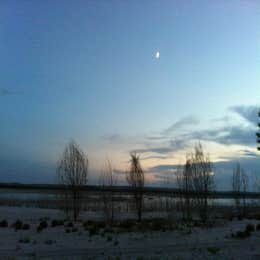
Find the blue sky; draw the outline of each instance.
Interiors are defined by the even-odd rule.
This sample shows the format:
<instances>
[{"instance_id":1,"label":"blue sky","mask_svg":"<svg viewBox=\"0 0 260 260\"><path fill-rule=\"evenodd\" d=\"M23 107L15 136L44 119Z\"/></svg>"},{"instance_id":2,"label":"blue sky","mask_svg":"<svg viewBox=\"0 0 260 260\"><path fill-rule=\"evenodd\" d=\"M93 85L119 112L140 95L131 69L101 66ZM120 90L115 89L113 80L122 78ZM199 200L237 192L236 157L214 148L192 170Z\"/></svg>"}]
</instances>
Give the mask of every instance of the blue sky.
<instances>
[{"instance_id":1,"label":"blue sky","mask_svg":"<svg viewBox=\"0 0 260 260\"><path fill-rule=\"evenodd\" d=\"M97 175L104 160L109 157L117 169L126 169L129 151L140 151L144 166L151 176L153 167L176 164L185 158L185 154L197 140L202 141L206 150L212 154L212 159L217 162L221 161L245 160L247 155L240 151L256 152L254 144L257 118L253 117L258 108L260 97L259 87L260 43L260 3L253 0L243 1L77 1L4 1L0 2L0 67L1 71L0 84L0 114L1 122L0 143L2 148L0 154L0 173L3 181L48 182L55 180L55 164L67 142L72 138L78 142L90 158L92 176ZM160 51L160 59L155 58L156 51ZM167 174L161 170L155 174ZM156 178L151 178L151 182L156 182ZM254 159L259 161L256 154Z\"/></svg>"}]
</instances>

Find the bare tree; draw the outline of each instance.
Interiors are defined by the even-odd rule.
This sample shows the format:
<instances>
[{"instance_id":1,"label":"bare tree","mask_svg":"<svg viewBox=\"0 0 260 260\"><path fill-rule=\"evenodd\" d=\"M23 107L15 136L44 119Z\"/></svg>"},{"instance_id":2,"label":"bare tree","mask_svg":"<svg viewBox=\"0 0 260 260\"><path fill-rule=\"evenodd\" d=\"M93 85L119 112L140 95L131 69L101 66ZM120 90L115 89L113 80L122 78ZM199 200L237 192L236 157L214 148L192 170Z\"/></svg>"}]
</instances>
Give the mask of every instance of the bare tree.
<instances>
[{"instance_id":1,"label":"bare tree","mask_svg":"<svg viewBox=\"0 0 260 260\"><path fill-rule=\"evenodd\" d=\"M172 206L172 201L170 197L166 196L164 202L165 200L165 210L168 216L169 216ZM171 183L171 180L169 175L166 175L164 178L163 182L163 186L169 188Z\"/></svg>"},{"instance_id":2,"label":"bare tree","mask_svg":"<svg viewBox=\"0 0 260 260\"><path fill-rule=\"evenodd\" d=\"M191 194L192 189L193 191L192 180L192 166L191 168L192 163L190 157L189 159L187 154L186 162L184 166L177 169L176 175L177 185L181 192L180 199L181 207L183 216L183 220L190 221L192 217L191 214L191 201L192 203Z\"/></svg>"},{"instance_id":3,"label":"bare tree","mask_svg":"<svg viewBox=\"0 0 260 260\"><path fill-rule=\"evenodd\" d=\"M237 163L235 170L233 171L232 182L232 187L233 191L235 194L235 204L238 212L241 214L241 202L240 193L243 192L243 194L248 191L249 178L248 177L244 170L241 166L240 163ZM243 205L243 214L245 217L246 213L246 201L245 194L242 199Z\"/></svg>"},{"instance_id":4,"label":"bare tree","mask_svg":"<svg viewBox=\"0 0 260 260\"><path fill-rule=\"evenodd\" d=\"M232 187L233 191L235 194L235 203L237 211L240 212L240 200L239 196L237 196L241 191L241 182L242 176L241 171L241 167L239 163L237 163L236 167L233 172L232 179Z\"/></svg>"},{"instance_id":5,"label":"bare tree","mask_svg":"<svg viewBox=\"0 0 260 260\"><path fill-rule=\"evenodd\" d=\"M245 192L249 191L248 190L248 186L249 180L248 176L242 168L241 180L241 184L243 193L244 193L243 200L243 214L245 217L247 212L246 199Z\"/></svg>"},{"instance_id":6,"label":"bare tree","mask_svg":"<svg viewBox=\"0 0 260 260\"><path fill-rule=\"evenodd\" d=\"M214 175L212 169L212 165L209 156L204 154L202 146L199 142L194 149L194 153L191 153L191 165L189 166L191 169L192 181L193 189L196 194L196 198L197 206L199 210L199 214L202 221L205 222L208 220L208 193L214 190L215 187L214 182Z\"/></svg>"},{"instance_id":7,"label":"bare tree","mask_svg":"<svg viewBox=\"0 0 260 260\"><path fill-rule=\"evenodd\" d=\"M143 202L143 191L145 179L144 178L144 172L141 166L139 156L134 153L133 153L129 156L131 156L130 165L130 170L127 172L126 179L129 185L133 188L135 205L137 213L138 218L138 222L142 220Z\"/></svg>"},{"instance_id":8,"label":"bare tree","mask_svg":"<svg viewBox=\"0 0 260 260\"><path fill-rule=\"evenodd\" d=\"M256 132L257 137L257 141L258 145L260 144L260 121L258 124L259 129L257 133ZM258 113L258 117L260 118L260 110ZM260 152L260 146L258 146L257 148Z\"/></svg>"},{"instance_id":9,"label":"bare tree","mask_svg":"<svg viewBox=\"0 0 260 260\"><path fill-rule=\"evenodd\" d=\"M103 204L103 210L107 223L112 224L114 220L115 208L114 195L112 191L105 191L101 193L101 197ZM107 187L108 188L113 186L117 184L117 179L113 172L113 168L110 161L108 159L105 166L105 168L101 174L99 182L101 186L105 188Z\"/></svg>"},{"instance_id":10,"label":"bare tree","mask_svg":"<svg viewBox=\"0 0 260 260\"><path fill-rule=\"evenodd\" d=\"M57 173L59 180L59 182L67 187L67 190L64 195L69 204L68 210L73 212L73 216L74 220L77 220L79 213L81 209L82 201L82 193L80 190L80 186L86 185L87 181L88 171L88 160L84 153L74 141L71 141L65 148L62 156L58 163L57 169Z\"/></svg>"}]
</instances>

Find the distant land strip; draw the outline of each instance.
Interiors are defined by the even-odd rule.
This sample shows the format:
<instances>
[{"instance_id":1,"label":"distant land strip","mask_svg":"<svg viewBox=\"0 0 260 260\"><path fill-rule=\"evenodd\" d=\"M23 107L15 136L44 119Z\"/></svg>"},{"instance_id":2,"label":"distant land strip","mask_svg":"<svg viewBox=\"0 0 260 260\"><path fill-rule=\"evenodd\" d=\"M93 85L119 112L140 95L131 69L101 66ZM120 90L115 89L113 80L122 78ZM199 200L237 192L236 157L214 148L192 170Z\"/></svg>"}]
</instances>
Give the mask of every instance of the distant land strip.
<instances>
[{"instance_id":1,"label":"distant land strip","mask_svg":"<svg viewBox=\"0 0 260 260\"><path fill-rule=\"evenodd\" d=\"M0 192L2 193L8 190L13 192L44 193L57 193L73 188L83 192L99 193L102 192L112 192L124 194L130 194L136 191L136 189L128 186L109 186L89 185L85 185L74 187L64 185L52 184L31 184L9 183L0 183ZM143 187L142 192L146 195L154 195L172 197L183 197L181 196L201 197L206 196L210 198L239 198L256 199L260 199L260 192L245 192L223 191L213 191L205 193L203 192L197 192L193 191L187 192L177 188L155 187Z\"/></svg>"}]
</instances>

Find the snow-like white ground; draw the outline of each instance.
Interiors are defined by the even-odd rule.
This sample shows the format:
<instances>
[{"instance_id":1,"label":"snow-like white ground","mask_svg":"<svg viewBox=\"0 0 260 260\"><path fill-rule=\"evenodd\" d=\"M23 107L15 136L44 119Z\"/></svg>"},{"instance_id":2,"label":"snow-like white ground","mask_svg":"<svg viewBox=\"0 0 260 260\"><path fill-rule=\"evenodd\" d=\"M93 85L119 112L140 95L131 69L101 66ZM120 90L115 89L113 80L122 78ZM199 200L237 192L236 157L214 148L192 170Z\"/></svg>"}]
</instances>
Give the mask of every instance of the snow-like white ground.
<instances>
[{"instance_id":1,"label":"snow-like white ground","mask_svg":"<svg viewBox=\"0 0 260 260\"><path fill-rule=\"evenodd\" d=\"M236 231L243 230L248 223L256 224L260 222L255 220L246 220L240 221L236 220L223 222L210 229L194 228L189 232L185 229L181 231L166 231L118 233L90 236L88 231L84 230L80 222L76 223L77 232L66 233L64 226L54 227L49 227L39 233L35 230L40 218L46 217L50 219L49 222L53 219L64 219L63 213L58 210L51 210L32 208L0 207L0 221L4 219L8 220L10 226L15 220L19 219L31 225L30 230L19 230L15 231L14 228L0 228L0 259L26 259L30 258L59 259L84 259L88 258L99 259L105 259L109 256L120 257L120 259L137 259L138 257L158 259L260 259L260 231L253 232L251 237L242 240L230 237L231 233ZM96 213L89 213L82 216L82 218L90 217L94 217ZM21 240L29 240L29 243L22 243Z\"/></svg>"}]
</instances>

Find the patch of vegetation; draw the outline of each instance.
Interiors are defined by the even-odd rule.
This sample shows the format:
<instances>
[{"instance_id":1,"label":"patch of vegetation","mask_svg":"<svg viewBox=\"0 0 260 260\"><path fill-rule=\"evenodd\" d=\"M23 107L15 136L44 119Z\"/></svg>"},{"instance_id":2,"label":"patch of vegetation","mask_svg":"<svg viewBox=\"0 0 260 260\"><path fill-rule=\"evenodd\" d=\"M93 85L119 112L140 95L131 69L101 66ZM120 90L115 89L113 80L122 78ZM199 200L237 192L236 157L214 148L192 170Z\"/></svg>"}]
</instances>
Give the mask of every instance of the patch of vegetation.
<instances>
[{"instance_id":1,"label":"patch of vegetation","mask_svg":"<svg viewBox=\"0 0 260 260\"><path fill-rule=\"evenodd\" d=\"M56 242L50 239L48 241L47 239L44 243L48 245L51 245Z\"/></svg>"},{"instance_id":2,"label":"patch of vegetation","mask_svg":"<svg viewBox=\"0 0 260 260\"><path fill-rule=\"evenodd\" d=\"M207 248L208 252L209 252L214 255L216 255L220 250L220 248L214 247L209 247Z\"/></svg>"},{"instance_id":3,"label":"patch of vegetation","mask_svg":"<svg viewBox=\"0 0 260 260\"><path fill-rule=\"evenodd\" d=\"M259 222L256 226L256 230L259 231L260 231L260 224Z\"/></svg>"},{"instance_id":4,"label":"patch of vegetation","mask_svg":"<svg viewBox=\"0 0 260 260\"><path fill-rule=\"evenodd\" d=\"M112 236L107 236L107 241L112 241Z\"/></svg>"},{"instance_id":5,"label":"patch of vegetation","mask_svg":"<svg viewBox=\"0 0 260 260\"><path fill-rule=\"evenodd\" d=\"M71 232L77 232L78 230L79 229L75 227L73 228L72 228Z\"/></svg>"},{"instance_id":6,"label":"patch of vegetation","mask_svg":"<svg viewBox=\"0 0 260 260\"><path fill-rule=\"evenodd\" d=\"M69 222L64 226L68 228L73 228L74 226L73 222Z\"/></svg>"},{"instance_id":7,"label":"patch of vegetation","mask_svg":"<svg viewBox=\"0 0 260 260\"><path fill-rule=\"evenodd\" d=\"M26 237L27 238L22 238L18 241L21 243L30 243L31 239L30 241L30 238Z\"/></svg>"},{"instance_id":8,"label":"patch of vegetation","mask_svg":"<svg viewBox=\"0 0 260 260\"><path fill-rule=\"evenodd\" d=\"M54 219L53 221L52 219L51 226L52 227L63 226L64 225L64 221L62 220L58 220Z\"/></svg>"},{"instance_id":9,"label":"patch of vegetation","mask_svg":"<svg viewBox=\"0 0 260 260\"><path fill-rule=\"evenodd\" d=\"M37 227L37 232L41 232L42 230L47 228L48 226L48 224L46 220L42 220L44 221L41 221Z\"/></svg>"},{"instance_id":10,"label":"patch of vegetation","mask_svg":"<svg viewBox=\"0 0 260 260\"><path fill-rule=\"evenodd\" d=\"M117 246L119 243L119 241L117 240L114 241L114 246Z\"/></svg>"},{"instance_id":11,"label":"patch of vegetation","mask_svg":"<svg viewBox=\"0 0 260 260\"><path fill-rule=\"evenodd\" d=\"M235 235L236 238L242 239L247 238L251 236L251 232L247 231L249 230L246 230L242 231L237 231Z\"/></svg>"},{"instance_id":12,"label":"patch of vegetation","mask_svg":"<svg viewBox=\"0 0 260 260\"><path fill-rule=\"evenodd\" d=\"M247 224L246 229L248 232L254 232L255 230L255 226L252 224Z\"/></svg>"},{"instance_id":13,"label":"patch of vegetation","mask_svg":"<svg viewBox=\"0 0 260 260\"><path fill-rule=\"evenodd\" d=\"M67 233L71 233L71 231L68 227L65 231Z\"/></svg>"},{"instance_id":14,"label":"patch of vegetation","mask_svg":"<svg viewBox=\"0 0 260 260\"><path fill-rule=\"evenodd\" d=\"M117 227L122 229L129 230L133 229L133 228L136 224L136 222L132 220L124 220L126 221L119 222L117 225Z\"/></svg>"},{"instance_id":15,"label":"patch of vegetation","mask_svg":"<svg viewBox=\"0 0 260 260\"><path fill-rule=\"evenodd\" d=\"M23 225L22 221L18 219L17 221L16 219L16 223L15 221L12 226L15 230L19 230L22 229Z\"/></svg>"},{"instance_id":16,"label":"patch of vegetation","mask_svg":"<svg viewBox=\"0 0 260 260\"><path fill-rule=\"evenodd\" d=\"M8 227L8 223L7 220L2 220L0 223L0 227L3 228L4 228Z\"/></svg>"},{"instance_id":17,"label":"patch of vegetation","mask_svg":"<svg viewBox=\"0 0 260 260\"><path fill-rule=\"evenodd\" d=\"M28 224L23 224L22 227L23 230L29 230L30 229L30 225Z\"/></svg>"},{"instance_id":18,"label":"patch of vegetation","mask_svg":"<svg viewBox=\"0 0 260 260\"><path fill-rule=\"evenodd\" d=\"M241 221L243 220L243 217L240 213L237 218L240 222Z\"/></svg>"},{"instance_id":19,"label":"patch of vegetation","mask_svg":"<svg viewBox=\"0 0 260 260\"><path fill-rule=\"evenodd\" d=\"M90 228L89 231L89 236L98 235L99 233L99 229L95 226L94 226Z\"/></svg>"}]
</instances>

